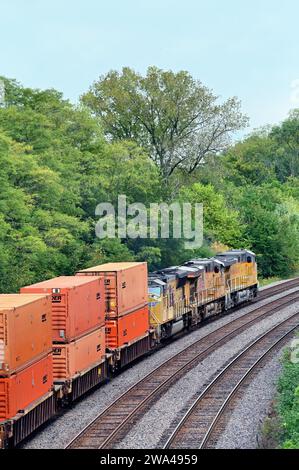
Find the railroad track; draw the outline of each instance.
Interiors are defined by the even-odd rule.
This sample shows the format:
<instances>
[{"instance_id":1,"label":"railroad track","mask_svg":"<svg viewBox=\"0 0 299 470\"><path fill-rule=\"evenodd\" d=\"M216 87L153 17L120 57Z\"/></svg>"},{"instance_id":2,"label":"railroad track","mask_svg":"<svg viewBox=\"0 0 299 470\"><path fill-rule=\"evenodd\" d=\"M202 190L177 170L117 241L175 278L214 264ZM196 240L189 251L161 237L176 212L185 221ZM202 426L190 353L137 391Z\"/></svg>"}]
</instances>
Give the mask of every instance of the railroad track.
<instances>
[{"instance_id":1,"label":"railroad track","mask_svg":"<svg viewBox=\"0 0 299 470\"><path fill-rule=\"evenodd\" d=\"M245 330L261 320L299 300L299 292L295 292L274 301L270 302L231 322L206 335L183 350L165 362L134 385L109 406L89 425L83 430L68 444L67 449L81 448L96 449L111 448L124 437L133 424L140 418L152 403L168 390L170 386L210 354Z\"/></svg>"},{"instance_id":2,"label":"railroad track","mask_svg":"<svg viewBox=\"0 0 299 470\"><path fill-rule=\"evenodd\" d=\"M257 300L263 300L270 297L291 289L297 287L299 287L299 278L294 278L296 279L289 280L272 287L267 288L259 292Z\"/></svg>"},{"instance_id":3,"label":"railroad track","mask_svg":"<svg viewBox=\"0 0 299 470\"><path fill-rule=\"evenodd\" d=\"M236 396L241 387L249 376L257 371L262 362L272 356L272 353L292 336L299 325L299 312L285 320L262 335L244 350L223 369L201 394L192 405L176 427L163 448L214 448L220 435L224 430L229 406Z\"/></svg>"}]
</instances>

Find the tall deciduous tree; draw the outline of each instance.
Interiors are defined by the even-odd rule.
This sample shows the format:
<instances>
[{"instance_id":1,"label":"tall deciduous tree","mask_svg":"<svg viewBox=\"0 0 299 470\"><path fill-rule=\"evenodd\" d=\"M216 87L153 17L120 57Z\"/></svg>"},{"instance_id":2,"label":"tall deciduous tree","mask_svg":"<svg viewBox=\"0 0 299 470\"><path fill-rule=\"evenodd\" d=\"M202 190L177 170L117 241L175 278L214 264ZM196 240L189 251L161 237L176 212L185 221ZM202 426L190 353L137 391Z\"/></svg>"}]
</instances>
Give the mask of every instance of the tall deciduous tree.
<instances>
[{"instance_id":1,"label":"tall deciduous tree","mask_svg":"<svg viewBox=\"0 0 299 470\"><path fill-rule=\"evenodd\" d=\"M290 114L288 118L279 126L274 126L270 135L276 144L277 145L276 152L276 173L279 180L284 181L289 177L299 177L299 109L294 109Z\"/></svg>"},{"instance_id":2,"label":"tall deciduous tree","mask_svg":"<svg viewBox=\"0 0 299 470\"><path fill-rule=\"evenodd\" d=\"M133 140L147 150L150 156L158 166L165 181L167 181L174 171L179 168L191 173L204 161L206 155L224 150L230 142L230 137L233 132L242 129L247 124L247 118L240 112L240 102L234 97L219 105L217 96L199 81L194 79L188 72L182 71L175 73L171 71L164 71L151 66L144 77L129 68L123 68L122 72L111 71L106 75L101 77L82 98L83 102L97 115L101 117L106 135L113 140Z\"/></svg>"}]
</instances>

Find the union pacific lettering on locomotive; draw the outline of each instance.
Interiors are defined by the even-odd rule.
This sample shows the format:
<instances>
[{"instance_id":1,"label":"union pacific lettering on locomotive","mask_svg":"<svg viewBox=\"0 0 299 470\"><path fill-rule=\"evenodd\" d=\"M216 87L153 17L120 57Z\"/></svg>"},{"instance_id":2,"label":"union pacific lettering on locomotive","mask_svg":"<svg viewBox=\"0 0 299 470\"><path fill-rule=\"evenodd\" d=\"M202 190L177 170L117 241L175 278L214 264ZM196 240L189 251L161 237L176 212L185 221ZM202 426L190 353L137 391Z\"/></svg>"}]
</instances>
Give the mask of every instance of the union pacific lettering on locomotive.
<instances>
[{"instance_id":1,"label":"union pacific lettering on locomotive","mask_svg":"<svg viewBox=\"0 0 299 470\"><path fill-rule=\"evenodd\" d=\"M165 341L180 333L191 331L210 318L224 314L240 304L251 301L258 294L257 267L255 254L248 250L231 250L217 255L210 259L193 259L180 266L171 267L148 274L146 263L109 263L79 271L73 276L62 276L22 288L19 294L0 294L0 448L15 447L33 432L63 409L84 395L87 391L113 378L115 372L159 347Z\"/></svg>"}]
</instances>

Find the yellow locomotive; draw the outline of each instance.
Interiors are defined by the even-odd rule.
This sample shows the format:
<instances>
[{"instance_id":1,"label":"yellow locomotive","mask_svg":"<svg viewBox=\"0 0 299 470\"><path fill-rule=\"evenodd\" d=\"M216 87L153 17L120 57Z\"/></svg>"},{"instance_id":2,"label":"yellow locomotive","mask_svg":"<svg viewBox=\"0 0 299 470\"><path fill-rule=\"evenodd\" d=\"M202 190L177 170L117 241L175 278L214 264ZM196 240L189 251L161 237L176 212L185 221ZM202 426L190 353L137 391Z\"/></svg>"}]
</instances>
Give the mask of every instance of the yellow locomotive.
<instances>
[{"instance_id":1,"label":"yellow locomotive","mask_svg":"<svg viewBox=\"0 0 299 470\"><path fill-rule=\"evenodd\" d=\"M249 301L257 295L258 287L256 258L254 253L248 250L233 250L221 253L210 259L193 259L180 266L172 267L149 274L149 306L151 327L154 331L156 341L166 338L182 330L197 324L209 317L217 315L234 307L239 304Z\"/></svg>"}]
</instances>

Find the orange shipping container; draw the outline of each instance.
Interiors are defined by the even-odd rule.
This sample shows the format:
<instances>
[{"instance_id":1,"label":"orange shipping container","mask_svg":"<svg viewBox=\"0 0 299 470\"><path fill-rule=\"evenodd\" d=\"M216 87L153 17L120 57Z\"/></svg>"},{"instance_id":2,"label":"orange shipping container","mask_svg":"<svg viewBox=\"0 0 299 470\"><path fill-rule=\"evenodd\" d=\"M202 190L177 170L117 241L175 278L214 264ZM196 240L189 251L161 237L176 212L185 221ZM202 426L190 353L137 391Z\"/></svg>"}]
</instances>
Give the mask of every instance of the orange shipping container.
<instances>
[{"instance_id":1,"label":"orange shipping container","mask_svg":"<svg viewBox=\"0 0 299 470\"><path fill-rule=\"evenodd\" d=\"M53 345L53 364L54 382L59 382L73 378L91 367L104 361L105 359L105 351L106 347L105 342L105 326L68 344Z\"/></svg>"},{"instance_id":2,"label":"orange shipping container","mask_svg":"<svg viewBox=\"0 0 299 470\"><path fill-rule=\"evenodd\" d=\"M55 278L29 286L23 287L20 292L24 293L28 292L35 293L48 293L52 294L52 315L53 337L53 342L69 342L105 324L105 301L103 280L98 277L93 279L89 277L85 276L81 278L77 276L64 276Z\"/></svg>"},{"instance_id":3,"label":"orange shipping container","mask_svg":"<svg viewBox=\"0 0 299 470\"><path fill-rule=\"evenodd\" d=\"M19 412L21 412L34 402L39 399L53 389L53 373L52 354L51 354L8 378L0 378L0 421L12 418Z\"/></svg>"},{"instance_id":4,"label":"orange shipping container","mask_svg":"<svg viewBox=\"0 0 299 470\"><path fill-rule=\"evenodd\" d=\"M0 294L0 376L8 376L17 371L19 371L28 365L49 354L52 350L52 330L51 307L51 296L32 294Z\"/></svg>"},{"instance_id":5,"label":"orange shipping container","mask_svg":"<svg viewBox=\"0 0 299 470\"><path fill-rule=\"evenodd\" d=\"M106 342L107 348L112 349L120 348L125 345L133 342L142 337L146 335L150 328L149 321L149 316L148 307L146 306L139 309L124 316L118 318L114 320L106 319Z\"/></svg>"},{"instance_id":6,"label":"orange shipping container","mask_svg":"<svg viewBox=\"0 0 299 470\"><path fill-rule=\"evenodd\" d=\"M104 277L105 283L106 305L106 314L111 318L118 316L124 315L132 311L142 307L148 302L148 295L147 263L127 262L121 262L119 263L108 263L77 272L77 276L88 275L94 275Z\"/></svg>"}]
</instances>

